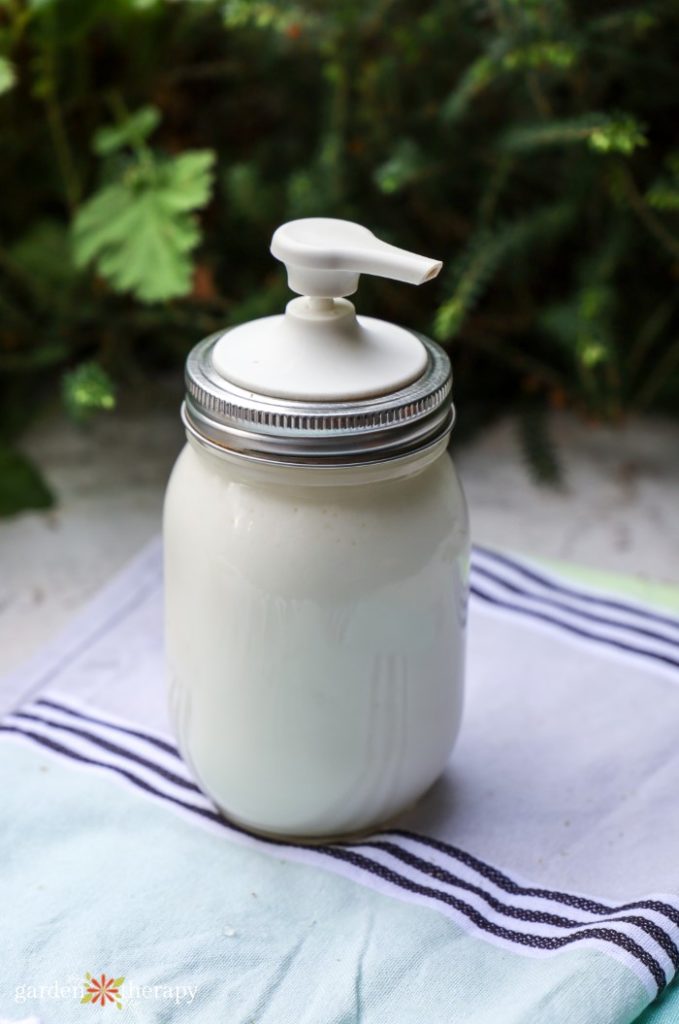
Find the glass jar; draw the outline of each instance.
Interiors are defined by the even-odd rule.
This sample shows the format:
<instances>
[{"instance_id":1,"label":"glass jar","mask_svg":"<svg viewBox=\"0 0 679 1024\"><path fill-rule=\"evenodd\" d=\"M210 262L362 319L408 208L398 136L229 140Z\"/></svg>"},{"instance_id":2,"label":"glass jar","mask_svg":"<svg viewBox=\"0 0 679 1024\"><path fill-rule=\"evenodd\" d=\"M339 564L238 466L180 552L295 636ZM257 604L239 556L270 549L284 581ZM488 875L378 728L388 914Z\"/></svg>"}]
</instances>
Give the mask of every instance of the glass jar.
<instances>
[{"instance_id":1,"label":"glass jar","mask_svg":"<svg viewBox=\"0 0 679 1024\"><path fill-rule=\"evenodd\" d=\"M463 693L469 531L464 497L446 448L453 423L451 366L446 354L426 337L384 321L358 316L346 296L356 290L360 271L419 284L436 276L442 264L378 241L367 229L349 222L314 218L285 225L274 234L271 252L286 263L290 288L304 294L288 303L285 314L250 322L202 341L187 358L184 418L188 441L171 475L164 512L167 647L172 714L181 750L203 789L231 820L250 829L291 838L352 834L386 821L415 801L443 771L459 728Z\"/></svg>"}]
</instances>

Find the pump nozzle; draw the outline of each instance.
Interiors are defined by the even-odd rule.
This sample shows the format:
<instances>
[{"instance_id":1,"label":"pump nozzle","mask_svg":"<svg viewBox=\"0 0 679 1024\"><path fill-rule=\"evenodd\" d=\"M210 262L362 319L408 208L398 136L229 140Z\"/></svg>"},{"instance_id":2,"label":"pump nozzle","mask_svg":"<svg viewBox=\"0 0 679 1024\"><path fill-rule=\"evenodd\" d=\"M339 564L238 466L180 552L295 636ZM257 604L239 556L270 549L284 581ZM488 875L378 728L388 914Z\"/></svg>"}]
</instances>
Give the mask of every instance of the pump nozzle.
<instances>
[{"instance_id":1,"label":"pump nozzle","mask_svg":"<svg viewBox=\"0 0 679 1024\"><path fill-rule=\"evenodd\" d=\"M350 221L328 218L307 218L288 222L277 229L272 238L271 253L286 265L289 288L298 294L311 297L339 298L353 294L357 290L360 273L365 273L418 285L437 277L443 263L393 246L380 240L368 229Z\"/></svg>"},{"instance_id":2,"label":"pump nozzle","mask_svg":"<svg viewBox=\"0 0 679 1024\"><path fill-rule=\"evenodd\" d=\"M398 248L379 240L366 228L352 222L327 218L309 218L290 222L275 230L270 252L286 265L289 287L299 295L287 303L285 314L250 321L225 332L212 351L212 364L216 371L233 385L257 394L300 401L358 401L395 392L421 379L429 364L428 350L416 334L392 323L357 315L353 305L346 297L356 291L361 272L418 285L437 276L442 263Z\"/></svg>"}]
</instances>

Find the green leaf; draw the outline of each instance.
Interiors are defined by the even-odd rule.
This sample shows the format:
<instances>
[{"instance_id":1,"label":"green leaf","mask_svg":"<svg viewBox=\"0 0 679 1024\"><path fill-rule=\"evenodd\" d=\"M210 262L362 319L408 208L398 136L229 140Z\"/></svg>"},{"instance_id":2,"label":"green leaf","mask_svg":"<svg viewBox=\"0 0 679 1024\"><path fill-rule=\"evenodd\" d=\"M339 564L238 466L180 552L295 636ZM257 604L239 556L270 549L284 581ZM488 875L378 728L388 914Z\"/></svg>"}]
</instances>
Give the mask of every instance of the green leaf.
<instances>
[{"instance_id":1,"label":"green leaf","mask_svg":"<svg viewBox=\"0 0 679 1024\"><path fill-rule=\"evenodd\" d=\"M163 203L166 209L177 211L190 211L201 207L206 204L211 194L213 179L212 171L215 160L215 153L209 150L188 151L175 157L165 165L166 179L163 188Z\"/></svg>"},{"instance_id":2,"label":"green leaf","mask_svg":"<svg viewBox=\"0 0 679 1024\"><path fill-rule=\"evenodd\" d=\"M111 411L115 406L115 390L112 380L103 368L96 361L82 364L63 376L63 399L68 412L77 421L84 421L95 411Z\"/></svg>"},{"instance_id":3,"label":"green leaf","mask_svg":"<svg viewBox=\"0 0 679 1024\"><path fill-rule=\"evenodd\" d=\"M122 181L104 187L82 206L76 216L73 229L73 242L76 264L81 267L91 262L116 291L129 292L144 302L153 303L188 294L191 286L192 263L189 255L198 244L201 236L192 211L204 205L212 192L214 153L206 150L189 152L156 162L151 170L136 166Z\"/></svg>"},{"instance_id":4,"label":"green leaf","mask_svg":"<svg viewBox=\"0 0 679 1024\"><path fill-rule=\"evenodd\" d=\"M16 80L16 76L13 64L6 58L0 55L0 95L12 88Z\"/></svg>"},{"instance_id":5,"label":"green leaf","mask_svg":"<svg viewBox=\"0 0 679 1024\"><path fill-rule=\"evenodd\" d=\"M608 123L594 130L589 137L589 144L592 149L598 152L616 152L629 155L636 149L647 145L644 126L632 115L619 115L609 119Z\"/></svg>"},{"instance_id":6,"label":"green leaf","mask_svg":"<svg viewBox=\"0 0 679 1024\"><path fill-rule=\"evenodd\" d=\"M93 151L101 156L108 155L118 150L128 147L134 148L146 140L155 130L160 123L161 117L159 110L152 106L145 106L118 124L101 128L95 134L93 140Z\"/></svg>"},{"instance_id":7,"label":"green leaf","mask_svg":"<svg viewBox=\"0 0 679 1024\"><path fill-rule=\"evenodd\" d=\"M10 516L29 509L44 509L52 506L54 502L53 495L37 468L26 456L14 449L0 444L0 516Z\"/></svg>"},{"instance_id":8,"label":"green leaf","mask_svg":"<svg viewBox=\"0 0 679 1024\"><path fill-rule=\"evenodd\" d=\"M91 1001L93 993L86 993L80 1000L81 1004L88 1003Z\"/></svg>"},{"instance_id":9,"label":"green leaf","mask_svg":"<svg viewBox=\"0 0 679 1024\"><path fill-rule=\"evenodd\" d=\"M119 987L123 984L125 980L125 976L122 976L114 980L114 987Z\"/></svg>"}]
</instances>

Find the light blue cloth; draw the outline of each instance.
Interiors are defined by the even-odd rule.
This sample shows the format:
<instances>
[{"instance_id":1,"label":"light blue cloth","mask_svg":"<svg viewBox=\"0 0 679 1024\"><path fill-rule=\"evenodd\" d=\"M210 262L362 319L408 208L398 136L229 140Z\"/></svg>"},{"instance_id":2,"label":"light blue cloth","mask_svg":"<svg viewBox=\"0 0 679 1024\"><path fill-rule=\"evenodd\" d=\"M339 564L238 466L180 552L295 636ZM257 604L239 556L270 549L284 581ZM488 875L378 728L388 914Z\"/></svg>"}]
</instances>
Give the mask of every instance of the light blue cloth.
<instances>
[{"instance_id":1,"label":"light blue cloth","mask_svg":"<svg viewBox=\"0 0 679 1024\"><path fill-rule=\"evenodd\" d=\"M158 549L153 546L20 681L26 699L0 730L2 958L0 962L0 1018L70 1024L105 1012L141 1022L201 1021L207 1024L450 1024L628 1024L645 1011L644 1024L669 1024L679 1018L679 996L668 984L679 960L679 866L676 821L666 793L679 791L679 763L673 752L679 709L679 673L670 662L679 624L663 613L576 588L550 574L530 583L534 567L490 553L475 556L468 719L448 775L398 827L352 844L304 848L250 837L220 821L177 757L163 716ZM90 985L85 975L124 980L107 1008L79 1002ZM626 706L618 715L613 696Z\"/></svg>"},{"instance_id":2,"label":"light blue cloth","mask_svg":"<svg viewBox=\"0 0 679 1024\"><path fill-rule=\"evenodd\" d=\"M183 1020L269 1024L334 1024L392 1022L447 1024L453 1019L478 1024L497 1021L500 1006L503 1022L551 1020L614 1022L618 1011L637 1012L647 997L635 975L602 953L572 951L547 960L522 957L468 937L457 925L430 909L404 903L321 869L288 862L268 852L244 848L134 793L123 783L100 772L83 770L17 742L2 743L3 813L14 841L4 865L0 903L4 909L2 1012L10 1017L28 987L83 980L86 972L126 977L128 984L172 987L172 995L123 1001L133 1020L153 1022ZM42 999L19 1004L49 1022L72 1023L78 1010L72 999Z\"/></svg>"}]
</instances>

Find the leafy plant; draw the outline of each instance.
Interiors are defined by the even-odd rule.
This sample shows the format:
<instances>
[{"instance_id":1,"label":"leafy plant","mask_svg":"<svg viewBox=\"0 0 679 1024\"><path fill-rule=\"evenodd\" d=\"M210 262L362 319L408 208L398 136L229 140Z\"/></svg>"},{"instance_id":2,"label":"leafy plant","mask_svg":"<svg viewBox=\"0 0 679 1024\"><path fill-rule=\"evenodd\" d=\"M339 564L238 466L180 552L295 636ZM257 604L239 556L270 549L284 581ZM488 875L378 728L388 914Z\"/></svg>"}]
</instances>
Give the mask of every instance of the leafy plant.
<instances>
[{"instance_id":1,"label":"leafy plant","mask_svg":"<svg viewBox=\"0 0 679 1024\"><path fill-rule=\"evenodd\" d=\"M30 460L15 450L0 445L0 515L9 516L25 509L45 509L53 504L53 495Z\"/></svg>"},{"instance_id":2,"label":"leafy plant","mask_svg":"<svg viewBox=\"0 0 679 1024\"><path fill-rule=\"evenodd\" d=\"M5 92L13 86L15 81L15 74L13 66L5 57L0 57L0 94Z\"/></svg>"},{"instance_id":3,"label":"leafy plant","mask_svg":"<svg viewBox=\"0 0 679 1024\"><path fill-rule=\"evenodd\" d=\"M677 413L679 406L679 299L679 175L674 104L679 10L668 0L641 5L524 0L419 4L412 0L342 0L332 5L274 0L90 0L18 0L0 6L0 307L0 512L44 504L50 497L35 468L16 451L22 432L44 402L57 394L76 421L113 408L116 394L161 368L179 368L191 344L219 326L281 309L287 293L283 272L272 267L267 244L276 225L292 217L324 214L362 221L393 242L444 258L447 271L422 291L369 280L362 285L361 308L433 333L452 351L460 416L456 436L505 412L516 414L518 438L535 473L554 480L559 468L549 437L549 409L568 407L590 420L617 422L636 410Z\"/></svg>"},{"instance_id":4,"label":"leafy plant","mask_svg":"<svg viewBox=\"0 0 679 1024\"><path fill-rule=\"evenodd\" d=\"M171 157L158 155L147 146L147 139L160 122L160 113L154 107L145 107L116 125L100 129L94 137L93 150L103 157L129 149L133 156L120 164L114 181L105 185L80 207L74 219L73 247L76 266L84 267L91 262L116 292L131 294L142 302L153 303L183 296L190 292L193 266L190 254L200 242L200 230L192 212L205 205L210 196L215 155L211 150L190 151Z\"/></svg>"},{"instance_id":5,"label":"leafy plant","mask_svg":"<svg viewBox=\"0 0 679 1024\"><path fill-rule=\"evenodd\" d=\"M75 421L85 421L94 410L109 411L115 407L115 388L109 375L95 362L82 363L73 370L66 373L63 379L63 403Z\"/></svg>"}]
</instances>

